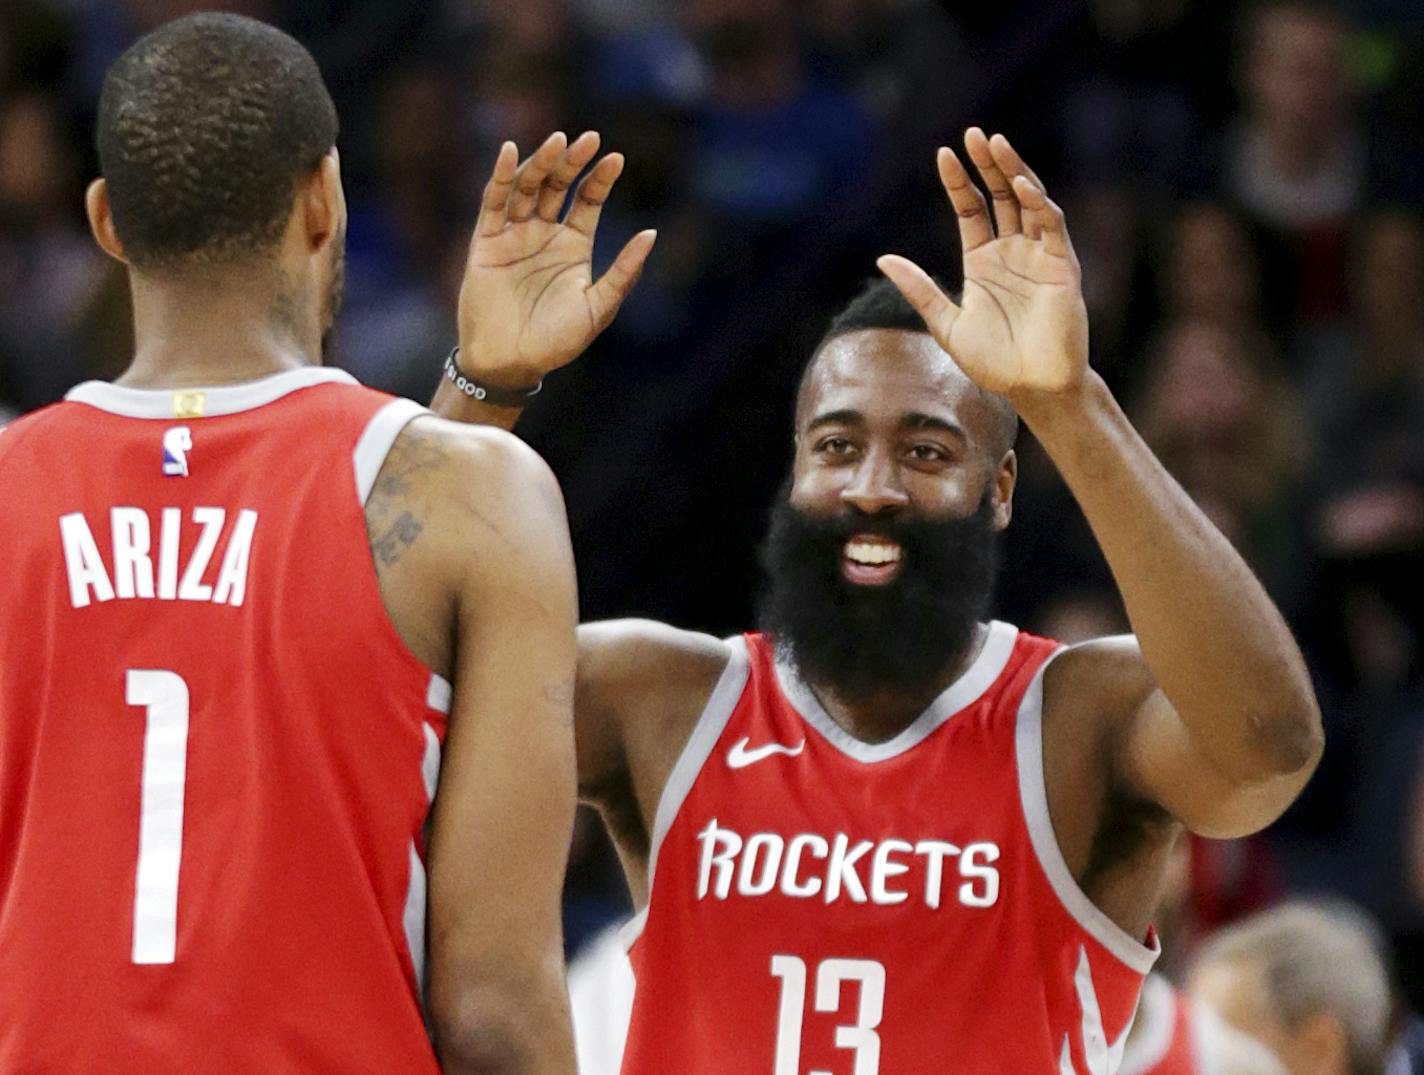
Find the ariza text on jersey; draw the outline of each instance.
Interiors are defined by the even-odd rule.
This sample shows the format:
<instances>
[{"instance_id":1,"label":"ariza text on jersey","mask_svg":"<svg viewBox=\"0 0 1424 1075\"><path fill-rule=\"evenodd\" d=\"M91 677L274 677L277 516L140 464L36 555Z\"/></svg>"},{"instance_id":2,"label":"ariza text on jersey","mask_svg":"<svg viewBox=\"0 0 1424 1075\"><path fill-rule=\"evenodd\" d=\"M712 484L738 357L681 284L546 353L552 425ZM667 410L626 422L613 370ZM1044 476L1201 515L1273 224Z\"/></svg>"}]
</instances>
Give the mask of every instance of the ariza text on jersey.
<instances>
[{"instance_id":1,"label":"ariza text on jersey","mask_svg":"<svg viewBox=\"0 0 1424 1075\"><path fill-rule=\"evenodd\" d=\"M133 507L110 508L111 558L104 559L86 516L77 512L60 516L59 527L72 607L83 608L93 603L132 598L194 601L241 606L245 598L250 559L258 517L256 510L242 509L231 516L223 507L195 507L186 521L182 508L162 507L155 522L145 510ZM221 546L222 552L215 580L203 581ZM180 565L180 549L185 545L190 549L186 563ZM196 542L189 536L197 528ZM155 532L157 536L156 563L154 547Z\"/></svg>"}]
</instances>

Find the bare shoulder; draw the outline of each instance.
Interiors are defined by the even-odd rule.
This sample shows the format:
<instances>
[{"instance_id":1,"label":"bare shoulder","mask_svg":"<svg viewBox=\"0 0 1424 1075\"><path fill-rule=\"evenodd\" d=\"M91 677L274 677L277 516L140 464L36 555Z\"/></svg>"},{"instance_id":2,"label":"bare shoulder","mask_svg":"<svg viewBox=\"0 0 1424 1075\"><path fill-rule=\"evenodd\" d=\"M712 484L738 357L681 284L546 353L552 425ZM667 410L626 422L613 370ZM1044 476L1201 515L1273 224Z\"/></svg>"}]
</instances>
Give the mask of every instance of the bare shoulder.
<instances>
[{"instance_id":1,"label":"bare shoulder","mask_svg":"<svg viewBox=\"0 0 1424 1075\"><path fill-rule=\"evenodd\" d=\"M462 425L423 415L406 424L387 453L364 507L372 558L387 611L409 649L433 670L448 676L453 655L450 642L463 586L472 578L496 568L505 577L525 577L550 570L567 556L567 529L560 490L549 468L533 450L504 431Z\"/></svg>"},{"instance_id":2,"label":"bare shoulder","mask_svg":"<svg viewBox=\"0 0 1424 1075\"><path fill-rule=\"evenodd\" d=\"M1071 646L1055 657L1045 673L1044 695L1046 704L1076 708L1080 705L1099 710L1117 700L1125 706L1136 706L1156 687L1155 680L1143 659L1140 647L1133 634L1097 638Z\"/></svg>"},{"instance_id":3,"label":"bare shoulder","mask_svg":"<svg viewBox=\"0 0 1424 1075\"><path fill-rule=\"evenodd\" d=\"M631 618L596 622L580 626L578 634L581 681L586 675L591 686L640 683L644 689L665 688L675 692L708 695L732 659L732 648L728 643L707 634L679 629L653 620Z\"/></svg>"},{"instance_id":4,"label":"bare shoulder","mask_svg":"<svg viewBox=\"0 0 1424 1075\"><path fill-rule=\"evenodd\" d=\"M546 498L559 491L549 467L535 451L518 438L498 428L458 424L431 415L422 415L408 423L394 442L373 488L371 502L380 497L400 497L427 486L445 491L453 485L459 492L491 496L532 491Z\"/></svg>"}]
</instances>

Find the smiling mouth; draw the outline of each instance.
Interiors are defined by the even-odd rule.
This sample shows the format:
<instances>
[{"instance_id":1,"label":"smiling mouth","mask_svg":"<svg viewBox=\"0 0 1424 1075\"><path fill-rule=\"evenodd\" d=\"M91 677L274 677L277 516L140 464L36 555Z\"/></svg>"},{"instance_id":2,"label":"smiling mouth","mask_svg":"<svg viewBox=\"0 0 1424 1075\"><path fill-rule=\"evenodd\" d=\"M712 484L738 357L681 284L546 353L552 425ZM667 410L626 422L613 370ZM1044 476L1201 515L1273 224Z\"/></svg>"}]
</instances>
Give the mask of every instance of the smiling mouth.
<instances>
[{"instance_id":1,"label":"smiling mouth","mask_svg":"<svg viewBox=\"0 0 1424 1075\"><path fill-rule=\"evenodd\" d=\"M841 562L842 575L852 584L870 586L885 585L899 575L903 562L903 550L899 544L886 538L874 535L861 534L851 537L843 547Z\"/></svg>"}]
</instances>

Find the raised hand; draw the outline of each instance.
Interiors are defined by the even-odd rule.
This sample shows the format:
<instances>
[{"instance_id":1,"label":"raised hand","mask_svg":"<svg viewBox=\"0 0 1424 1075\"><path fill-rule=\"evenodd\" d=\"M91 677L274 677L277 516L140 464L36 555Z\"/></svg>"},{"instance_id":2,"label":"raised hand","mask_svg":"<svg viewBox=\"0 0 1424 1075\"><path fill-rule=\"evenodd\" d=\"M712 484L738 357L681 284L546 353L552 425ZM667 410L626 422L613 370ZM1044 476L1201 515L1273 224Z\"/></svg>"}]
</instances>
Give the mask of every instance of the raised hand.
<instances>
[{"instance_id":1,"label":"raised hand","mask_svg":"<svg viewBox=\"0 0 1424 1075\"><path fill-rule=\"evenodd\" d=\"M657 236L653 230L642 231L630 240L601 279L593 281L591 259L599 215L625 164L620 153L604 155L579 185L566 218L559 221L568 188L599 151L599 134L590 130L569 143L563 133L552 134L521 166L513 142L503 144L485 192L463 279L459 302L460 365L470 376L491 387L525 387L537 383L545 374L574 360L612 320L637 278Z\"/></svg>"},{"instance_id":2,"label":"raised hand","mask_svg":"<svg viewBox=\"0 0 1424 1075\"><path fill-rule=\"evenodd\" d=\"M952 301L917 264L897 255L883 255L876 263L925 319L929 331L971 379L985 389L1007 395L1069 392L1081 384L1088 370L1088 328L1078 260L1073 250L1061 209L1048 197L1042 184L1002 134L989 138L976 126L965 133L965 148L993 198L993 223L984 199L954 151L941 147L937 161L941 179L958 218L963 251L964 289L959 305Z\"/></svg>"}]
</instances>

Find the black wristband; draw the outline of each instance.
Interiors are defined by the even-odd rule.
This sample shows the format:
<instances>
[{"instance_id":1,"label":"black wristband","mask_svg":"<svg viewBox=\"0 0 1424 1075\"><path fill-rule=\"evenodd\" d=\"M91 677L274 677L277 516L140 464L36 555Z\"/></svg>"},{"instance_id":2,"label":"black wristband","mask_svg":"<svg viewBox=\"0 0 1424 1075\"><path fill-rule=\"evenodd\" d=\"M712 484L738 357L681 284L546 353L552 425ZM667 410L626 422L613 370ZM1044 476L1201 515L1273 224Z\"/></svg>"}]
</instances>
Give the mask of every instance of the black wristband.
<instances>
[{"instance_id":1,"label":"black wristband","mask_svg":"<svg viewBox=\"0 0 1424 1075\"><path fill-rule=\"evenodd\" d=\"M542 390L543 384L542 380L530 388L503 389L482 385L462 373L457 364L456 359L460 349L456 345L445 360L444 371L447 378L456 388L468 397L496 406L507 407L524 407Z\"/></svg>"}]
</instances>

